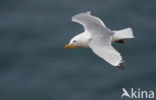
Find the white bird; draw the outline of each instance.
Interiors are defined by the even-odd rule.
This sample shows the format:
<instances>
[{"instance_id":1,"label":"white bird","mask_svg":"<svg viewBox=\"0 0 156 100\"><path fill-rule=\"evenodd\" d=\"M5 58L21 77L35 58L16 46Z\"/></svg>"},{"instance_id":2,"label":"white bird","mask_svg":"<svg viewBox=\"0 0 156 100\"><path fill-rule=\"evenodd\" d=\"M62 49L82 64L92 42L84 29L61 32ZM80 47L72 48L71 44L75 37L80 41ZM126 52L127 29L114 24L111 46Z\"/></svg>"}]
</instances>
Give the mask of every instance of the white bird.
<instances>
[{"instance_id":1,"label":"white bird","mask_svg":"<svg viewBox=\"0 0 156 100\"><path fill-rule=\"evenodd\" d=\"M88 12L86 12L80 13L72 17L72 21L80 24L83 25L84 29L84 32L81 33L72 38L69 43L64 47L67 49L72 48L83 47L87 47L91 48L91 49L95 54L103 59L110 64L114 66L116 66L121 69L125 69L122 58L119 52L114 49L111 44L112 42L123 43L123 39L129 38L133 38L134 37L131 28L127 28L122 30L116 31L112 31L108 28L105 25L99 18L92 15L91 15L90 11Z\"/></svg>"}]
</instances>

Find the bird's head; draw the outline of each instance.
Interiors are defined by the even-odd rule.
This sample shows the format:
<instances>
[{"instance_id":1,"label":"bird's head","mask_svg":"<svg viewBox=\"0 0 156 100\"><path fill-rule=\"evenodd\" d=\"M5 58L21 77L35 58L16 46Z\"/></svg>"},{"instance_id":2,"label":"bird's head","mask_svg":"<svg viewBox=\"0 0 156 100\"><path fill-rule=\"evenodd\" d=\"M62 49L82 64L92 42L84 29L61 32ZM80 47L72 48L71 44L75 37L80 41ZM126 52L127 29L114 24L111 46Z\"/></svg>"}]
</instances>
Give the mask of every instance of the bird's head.
<instances>
[{"instance_id":1,"label":"bird's head","mask_svg":"<svg viewBox=\"0 0 156 100\"><path fill-rule=\"evenodd\" d=\"M68 44L66 46L65 44L65 49L76 48L80 47L81 46L80 43L79 37L75 36L77 37L72 38Z\"/></svg>"}]
</instances>

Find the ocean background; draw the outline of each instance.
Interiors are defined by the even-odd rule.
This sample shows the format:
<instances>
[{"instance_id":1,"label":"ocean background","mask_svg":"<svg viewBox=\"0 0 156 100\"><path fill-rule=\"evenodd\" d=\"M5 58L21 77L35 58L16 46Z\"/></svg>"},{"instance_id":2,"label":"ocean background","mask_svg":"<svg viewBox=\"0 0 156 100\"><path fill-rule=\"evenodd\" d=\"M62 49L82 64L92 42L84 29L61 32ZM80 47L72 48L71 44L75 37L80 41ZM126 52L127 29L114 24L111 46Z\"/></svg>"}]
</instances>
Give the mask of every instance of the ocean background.
<instances>
[{"instance_id":1,"label":"ocean background","mask_svg":"<svg viewBox=\"0 0 156 100\"><path fill-rule=\"evenodd\" d=\"M156 92L156 0L0 0L0 100L121 100L122 88L126 88L129 92L131 88L144 90L148 91L152 90ZM94 54L93 54L91 50L87 48L82 48L67 50L64 49L64 45L67 44L72 37L83 31L83 27L80 25L71 21L71 17L76 14L81 12L85 12L90 10L93 15L97 16L103 20L106 26L113 30L118 30L130 27L133 29L134 35L137 38L125 40L125 44L119 44L113 43L113 46L120 52L124 59L127 69L123 71L116 68L110 65ZM123 100L127 100L126 96ZM145 98L140 100L146 100Z\"/></svg>"}]
</instances>

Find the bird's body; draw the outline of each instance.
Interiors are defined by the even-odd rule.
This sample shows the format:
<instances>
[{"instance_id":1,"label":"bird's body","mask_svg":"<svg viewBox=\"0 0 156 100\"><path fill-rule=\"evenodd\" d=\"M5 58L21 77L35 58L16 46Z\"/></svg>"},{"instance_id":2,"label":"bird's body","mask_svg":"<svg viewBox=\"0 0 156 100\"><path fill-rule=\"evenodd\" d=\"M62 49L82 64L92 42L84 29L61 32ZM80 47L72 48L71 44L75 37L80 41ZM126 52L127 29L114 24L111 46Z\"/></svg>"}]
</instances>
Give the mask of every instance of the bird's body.
<instances>
[{"instance_id":1,"label":"bird's body","mask_svg":"<svg viewBox=\"0 0 156 100\"><path fill-rule=\"evenodd\" d=\"M132 28L128 28L118 31L112 31L104 25L104 23L97 17L91 15L90 12L84 12L86 13L81 13L76 15L72 17L72 21L79 23L83 25L85 30L84 32L77 35L71 39L69 44L64 47L67 48L83 47L87 47L91 48L94 53L109 63L114 66L118 66L121 69L125 68L123 64L122 65L123 61L122 58L119 52L118 52L112 47L111 43L114 42L122 40L128 38L133 38Z\"/></svg>"}]
</instances>

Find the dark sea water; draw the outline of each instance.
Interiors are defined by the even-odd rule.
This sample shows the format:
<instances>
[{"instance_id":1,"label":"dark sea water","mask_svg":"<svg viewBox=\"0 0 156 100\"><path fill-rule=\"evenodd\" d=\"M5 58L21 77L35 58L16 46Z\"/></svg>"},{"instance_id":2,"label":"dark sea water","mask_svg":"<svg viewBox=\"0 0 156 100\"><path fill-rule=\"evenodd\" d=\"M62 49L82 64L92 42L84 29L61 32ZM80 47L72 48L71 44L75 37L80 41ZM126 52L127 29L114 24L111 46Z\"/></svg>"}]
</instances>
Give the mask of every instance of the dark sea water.
<instances>
[{"instance_id":1,"label":"dark sea water","mask_svg":"<svg viewBox=\"0 0 156 100\"><path fill-rule=\"evenodd\" d=\"M122 88L126 88L129 92L130 88L145 90L152 90L156 92L156 0L0 0L0 100L121 100ZM124 45L120 44L112 44L122 55L125 61L127 68L125 71L118 70L117 68L113 67L98 57L89 49L83 48L68 50L64 50L64 45L68 43L71 38L84 30L82 26L71 21L71 17L75 14L90 10L93 15L100 17L109 29L118 30L129 27L133 28L135 38L133 39L126 40ZM126 96L123 100L127 100ZM144 100L148 99L140 99Z\"/></svg>"}]
</instances>

